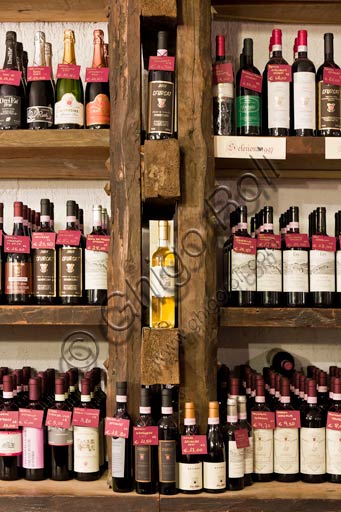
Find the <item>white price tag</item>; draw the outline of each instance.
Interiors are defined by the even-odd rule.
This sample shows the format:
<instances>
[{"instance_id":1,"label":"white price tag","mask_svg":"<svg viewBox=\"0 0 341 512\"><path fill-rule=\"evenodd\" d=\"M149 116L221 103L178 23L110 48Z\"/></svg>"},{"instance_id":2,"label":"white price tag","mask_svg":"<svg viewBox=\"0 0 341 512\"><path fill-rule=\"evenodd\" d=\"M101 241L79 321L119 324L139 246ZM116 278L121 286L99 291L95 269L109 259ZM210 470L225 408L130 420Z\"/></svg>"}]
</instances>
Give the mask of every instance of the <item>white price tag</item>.
<instances>
[{"instance_id":1,"label":"white price tag","mask_svg":"<svg viewBox=\"0 0 341 512\"><path fill-rule=\"evenodd\" d=\"M341 140L337 137L325 137L325 158L326 160L333 159L341 159Z\"/></svg>"},{"instance_id":2,"label":"white price tag","mask_svg":"<svg viewBox=\"0 0 341 512\"><path fill-rule=\"evenodd\" d=\"M222 158L252 158L257 159L286 160L286 137L254 137L232 136L214 136L214 151L215 157Z\"/></svg>"}]
</instances>

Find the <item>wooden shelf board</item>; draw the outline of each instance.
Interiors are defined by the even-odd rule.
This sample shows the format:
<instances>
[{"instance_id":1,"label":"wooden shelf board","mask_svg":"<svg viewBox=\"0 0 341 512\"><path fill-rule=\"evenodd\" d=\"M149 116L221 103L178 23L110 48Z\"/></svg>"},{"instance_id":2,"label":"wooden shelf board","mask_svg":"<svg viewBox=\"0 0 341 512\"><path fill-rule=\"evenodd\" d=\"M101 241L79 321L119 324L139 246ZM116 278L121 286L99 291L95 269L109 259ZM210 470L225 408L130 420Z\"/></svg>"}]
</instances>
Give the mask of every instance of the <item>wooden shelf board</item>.
<instances>
[{"instance_id":1,"label":"wooden shelf board","mask_svg":"<svg viewBox=\"0 0 341 512\"><path fill-rule=\"evenodd\" d=\"M0 17L0 22L98 22L107 20L109 8L109 0L58 0L42 2L41 0L13 0L10 2L2 2Z\"/></svg>"},{"instance_id":2,"label":"wooden shelf board","mask_svg":"<svg viewBox=\"0 0 341 512\"><path fill-rule=\"evenodd\" d=\"M53 306L40 306L34 305L20 306L0 305L0 326L7 326L11 325L20 326L45 326L52 325L69 326L73 325L78 326L82 325L87 326L105 325L105 319L100 306L63 306L59 305Z\"/></svg>"}]
</instances>

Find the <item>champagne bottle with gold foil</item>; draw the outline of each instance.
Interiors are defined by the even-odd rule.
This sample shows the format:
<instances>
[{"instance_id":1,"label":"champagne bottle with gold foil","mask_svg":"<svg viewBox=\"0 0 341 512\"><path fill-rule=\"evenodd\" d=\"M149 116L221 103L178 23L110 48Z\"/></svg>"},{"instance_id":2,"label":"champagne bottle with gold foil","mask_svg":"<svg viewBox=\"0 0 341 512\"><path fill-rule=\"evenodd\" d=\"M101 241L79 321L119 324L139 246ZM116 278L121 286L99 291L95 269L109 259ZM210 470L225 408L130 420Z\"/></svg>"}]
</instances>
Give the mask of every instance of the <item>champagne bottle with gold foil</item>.
<instances>
[{"instance_id":1,"label":"champagne bottle with gold foil","mask_svg":"<svg viewBox=\"0 0 341 512\"><path fill-rule=\"evenodd\" d=\"M180 492L190 494L196 494L202 492L202 465L201 456L194 454L182 454L182 443L179 443L178 448L178 485ZM195 412L195 407L193 402L185 402L184 425L182 435L185 436L192 436L198 434L198 427L196 423Z\"/></svg>"}]
</instances>

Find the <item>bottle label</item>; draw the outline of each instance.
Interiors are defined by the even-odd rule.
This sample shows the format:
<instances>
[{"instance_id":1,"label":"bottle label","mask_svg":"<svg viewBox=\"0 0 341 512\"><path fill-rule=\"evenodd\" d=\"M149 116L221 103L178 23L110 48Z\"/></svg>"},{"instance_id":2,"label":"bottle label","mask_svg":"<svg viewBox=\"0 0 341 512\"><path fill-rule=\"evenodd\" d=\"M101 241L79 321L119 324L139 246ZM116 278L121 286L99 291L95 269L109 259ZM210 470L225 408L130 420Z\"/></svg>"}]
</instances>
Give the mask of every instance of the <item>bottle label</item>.
<instances>
[{"instance_id":1,"label":"bottle label","mask_svg":"<svg viewBox=\"0 0 341 512\"><path fill-rule=\"evenodd\" d=\"M316 124L316 103L315 99L316 95L315 82L315 73L309 72L298 72L293 74L294 82L294 130L303 129L308 129L315 130Z\"/></svg>"},{"instance_id":2,"label":"bottle label","mask_svg":"<svg viewBox=\"0 0 341 512\"><path fill-rule=\"evenodd\" d=\"M21 97L13 95L5 95L0 97L0 127L20 128L21 124Z\"/></svg>"},{"instance_id":3,"label":"bottle label","mask_svg":"<svg viewBox=\"0 0 341 512\"><path fill-rule=\"evenodd\" d=\"M219 95L213 97L213 108L214 130L214 135L232 135L233 131L234 100L233 97L226 97Z\"/></svg>"},{"instance_id":4,"label":"bottle label","mask_svg":"<svg viewBox=\"0 0 341 512\"><path fill-rule=\"evenodd\" d=\"M158 453L159 465L159 481L162 483L176 483L176 443L174 440L168 441L164 440L160 440L159 443Z\"/></svg>"},{"instance_id":5,"label":"bottle label","mask_svg":"<svg viewBox=\"0 0 341 512\"><path fill-rule=\"evenodd\" d=\"M71 247L73 248L60 248L59 257L59 296L64 297L82 297L82 248Z\"/></svg>"},{"instance_id":6,"label":"bottle label","mask_svg":"<svg viewBox=\"0 0 341 512\"><path fill-rule=\"evenodd\" d=\"M335 292L335 255L333 252L317 250L310 250L310 292Z\"/></svg>"},{"instance_id":7,"label":"bottle label","mask_svg":"<svg viewBox=\"0 0 341 512\"><path fill-rule=\"evenodd\" d=\"M187 491L196 491L202 489L202 463L201 462L193 464L178 463L178 485L180 490Z\"/></svg>"},{"instance_id":8,"label":"bottle label","mask_svg":"<svg viewBox=\"0 0 341 512\"><path fill-rule=\"evenodd\" d=\"M159 265L151 267L150 278L151 276L151 290L154 297L162 298L169 297L174 297L175 293L175 267L167 265Z\"/></svg>"},{"instance_id":9,"label":"bottle label","mask_svg":"<svg viewBox=\"0 0 341 512\"><path fill-rule=\"evenodd\" d=\"M299 471L299 438L298 429L294 428L276 428L274 432L274 472L280 474L297 474Z\"/></svg>"},{"instance_id":10,"label":"bottle label","mask_svg":"<svg viewBox=\"0 0 341 512\"><path fill-rule=\"evenodd\" d=\"M255 255L237 252L233 249L231 252L231 269L232 273L231 278L231 291L256 291L256 259Z\"/></svg>"},{"instance_id":11,"label":"bottle label","mask_svg":"<svg viewBox=\"0 0 341 512\"><path fill-rule=\"evenodd\" d=\"M224 489L226 486L226 461L222 462L204 462L203 465L204 484L204 488L210 490L215 490Z\"/></svg>"},{"instance_id":12,"label":"bottle label","mask_svg":"<svg viewBox=\"0 0 341 512\"><path fill-rule=\"evenodd\" d=\"M290 86L289 82L280 82L276 81L272 82L268 80L268 125L269 129L274 128L284 128L289 129L290 125Z\"/></svg>"},{"instance_id":13,"label":"bottle label","mask_svg":"<svg viewBox=\"0 0 341 512\"><path fill-rule=\"evenodd\" d=\"M341 475L341 430L334 430L326 429L326 470L328 474L337 475Z\"/></svg>"},{"instance_id":14,"label":"bottle label","mask_svg":"<svg viewBox=\"0 0 341 512\"><path fill-rule=\"evenodd\" d=\"M292 250L285 250L283 253L283 292L303 292L307 293L309 291L308 258L308 251Z\"/></svg>"},{"instance_id":15,"label":"bottle label","mask_svg":"<svg viewBox=\"0 0 341 512\"><path fill-rule=\"evenodd\" d=\"M257 251L257 291L282 292L282 262L281 251L276 249L262 249Z\"/></svg>"},{"instance_id":16,"label":"bottle label","mask_svg":"<svg viewBox=\"0 0 341 512\"><path fill-rule=\"evenodd\" d=\"M83 427L74 426L74 472L91 473L99 471L99 434L97 428Z\"/></svg>"},{"instance_id":17,"label":"bottle label","mask_svg":"<svg viewBox=\"0 0 341 512\"><path fill-rule=\"evenodd\" d=\"M135 481L143 483L147 483L151 482L151 446L135 446Z\"/></svg>"},{"instance_id":18,"label":"bottle label","mask_svg":"<svg viewBox=\"0 0 341 512\"><path fill-rule=\"evenodd\" d=\"M0 431L0 456L17 456L22 454L22 432L20 431L8 430L10 431Z\"/></svg>"},{"instance_id":19,"label":"bottle label","mask_svg":"<svg viewBox=\"0 0 341 512\"><path fill-rule=\"evenodd\" d=\"M273 473L273 430L267 429L253 429L254 455L254 472L257 474L266 474Z\"/></svg>"},{"instance_id":20,"label":"bottle label","mask_svg":"<svg viewBox=\"0 0 341 512\"><path fill-rule=\"evenodd\" d=\"M244 449L238 449L236 441L228 441L228 478L240 478L244 476Z\"/></svg>"},{"instance_id":21,"label":"bottle label","mask_svg":"<svg viewBox=\"0 0 341 512\"><path fill-rule=\"evenodd\" d=\"M321 81L318 84L318 130L325 130L330 129L340 131L340 86L334 85L329 85Z\"/></svg>"},{"instance_id":22,"label":"bottle label","mask_svg":"<svg viewBox=\"0 0 341 512\"><path fill-rule=\"evenodd\" d=\"M341 251L337 251L336 254L336 290L337 292L341 292Z\"/></svg>"},{"instance_id":23,"label":"bottle label","mask_svg":"<svg viewBox=\"0 0 341 512\"><path fill-rule=\"evenodd\" d=\"M112 438L112 476L116 478L124 478L125 458L125 438Z\"/></svg>"},{"instance_id":24,"label":"bottle label","mask_svg":"<svg viewBox=\"0 0 341 512\"><path fill-rule=\"evenodd\" d=\"M98 94L93 101L87 103L86 108L86 124L88 127L94 125L110 125L110 100L106 94Z\"/></svg>"},{"instance_id":25,"label":"bottle label","mask_svg":"<svg viewBox=\"0 0 341 512\"><path fill-rule=\"evenodd\" d=\"M237 96L237 128L246 127L260 127L261 119L261 100L260 96L254 95L248 95L244 96Z\"/></svg>"},{"instance_id":26,"label":"bottle label","mask_svg":"<svg viewBox=\"0 0 341 512\"><path fill-rule=\"evenodd\" d=\"M173 134L174 118L174 83L166 81L153 81L149 83L149 97L148 120L148 133L161 133L171 135Z\"/></svg>"},{"instance_id":27,"label":"bottle label","mask_svg":"<svg viewBox=\"0 0 341 512\"><path fill-rule=\"evenodd\" d=\"M93 251L85 249L85 290L107 290L107 270L108 254L104 252Z\"/></svg>"},{"instance_id":28,"label":"bottle label","mask_svg":"<svg viewBox=\"0 0 341 512\"><path fill-rule=\"evenodd\" d=\"M249 446L245 448L244 449L244 470L245 474L249 474L253 473L253 438L249 436Z\"/></svg>"},{"instance_id":29,"label":"bottle label","mask_svg":"<svg viewBox=\"0 0 341 512\"><path fill-rule=\"evenodd\" d=\"M53 427L48 427L48 444L52 446L69 446L73 445L73 428L66 428L68 429Z\"/></svg>"},{"instance_id":30,"label":"bottle label","mask_svg":"<svg viewBox=\"0 0 341 512\"><path fill-rule=\"evenodd\" d=\"M44 469L44 428L34 428L24 427L22 436L23 448L23 467L29 469Z\"/></svg>"},{"instance_id":31,"label":"bottle label","mask_svg":"<svg viewBox=\"0 0 341 512\"><path fill-rule=\"evenodd\" d=\"M33 292L35 297L56 297L56 270L55 251L48 249L35 249L33 257Z\"/></svg>"},{"instance_id":32,"label":"bottle label","mask_svg":"<svg viewBox=\"0 0 341 512\"><path fill-rule=\"evenodd\" d=\"M325 474L326 470L325 452L326 452L326 428L310 428L302 427L300 434L300 448L301 473L311 475L318 475Z\"/></svg>"},{"instance_id":33,"label":"bottle label","mask_svg":"<svg viewBox=\"0 0 341 512\"><path fill-rule=\"evenodd\" d=\"M55 103L55 125L66 124L75 124L80 126L84 126L84 107L82 103L78 102L75 96L71 93L65 93L60 100Z\"/></svg>"},{"instance_id":34,"label":"bottle label","mask_svg":"<svg viewBox=\"0 0 341 512\"><path fill-rule=\"evenodd\" d=\"M32 283L31 264L28 262L15 262L5 262L5 295L16 294L23 294L30 295L32 292Z\"/></svg>"},{"instance_id":35,"label":"bottle label","mask_svg":"<svg viewBox=\"0 0 341 512\"><path fill-rule=\"evenodd\" d=\"M27 108L27 122L28 124L33 123L46 123L50 126L52 126L53 122L53 109L52 107L44 106L33 106Z\"/></svg>"}]
</instances>

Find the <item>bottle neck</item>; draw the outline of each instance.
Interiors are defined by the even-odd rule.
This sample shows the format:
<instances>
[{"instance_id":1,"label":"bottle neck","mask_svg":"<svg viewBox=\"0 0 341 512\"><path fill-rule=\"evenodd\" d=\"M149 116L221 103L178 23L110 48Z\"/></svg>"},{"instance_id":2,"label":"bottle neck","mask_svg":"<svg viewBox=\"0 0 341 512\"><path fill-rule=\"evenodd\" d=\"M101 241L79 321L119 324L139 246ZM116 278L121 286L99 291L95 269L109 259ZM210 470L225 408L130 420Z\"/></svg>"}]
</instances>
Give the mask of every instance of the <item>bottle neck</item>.
<instances>
[{"instance_id":1,"label":"bottle neck","mask_svg":"<svg viewBox=\"0 0 341 512\"><path fill-rule=\"evenodd\" d=\"M298 46L298 58L307 58L308 52L307 46Z\"/></svg>"},{"instance_id":2,"label":"bottle neck","mask_svg":"<svg viewBox=\"0 0 341 512\"><path fill-rule=\"evenodd\" d=\"M92 68L100 68L105 67L104 58L104 52L103 43L100 41L96 41L94 45L94 51L93 55Z\"/></svg>"},{"instance_id":3,"label":"bottle neck","mask_svg":"<svg viewBox=\"0 0 341 512\"><path fill-rule=\"evenodd\" d=\"M4 69L7 69L18 70L17 61L16 43L13 41L11 41L6 43L6 49L4 65Z\"/></svg>"},{"instance_id":4,"label":"bottle neck","mask_svg":"<svg viewBox=\"0 0 341 512\"><path fill-rule=\"evenodd\" d=\"M45 53L45 47L43 39L35 42L35 48L34 53L33 66L46 66Z\"/></svg>"},{"instance_id":5,"label":"bottle neck","mask_svg":"<svg viewBox=\"0 0 341 512\"><path fill-rule=\"evenodd\" d=\"M282 45L276 44L278 45L273 45L272 50L272 57L274 58L278 58L282 57Z\"/></svg>"},{"instance_id":6,"label":"bottle neck","mask_svg":"<svg viewBox=\"0 0 341 512\"><path fill-rule=\"evenodd\" d=\"M73 41L69 39L65 39L64 42L63 64L76 64L75 51L74 47L74 43Z\"/></svg>"},{"instance_id":7,"label":"bottle neck","mask_svg":"<svg viewBox=\"0 0 341 512\"><path fill-rule=\"evenodd\" d=\"M253 65L253 55L248 55L247 53L244 57L245 65L249 67L252 67Z\"/></svg>"},{"instance_id":8,"label":"bottle neck","mask_svg":"<svg viewBox=\"0 0 341 512\"><path fill-rule=\"evenodd\" d=\"M77 228L77 220L76 216L67 216L66 221L66 229L69 230L76 230Z\"/></svg>"}]
</instances>

